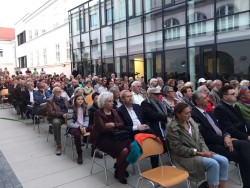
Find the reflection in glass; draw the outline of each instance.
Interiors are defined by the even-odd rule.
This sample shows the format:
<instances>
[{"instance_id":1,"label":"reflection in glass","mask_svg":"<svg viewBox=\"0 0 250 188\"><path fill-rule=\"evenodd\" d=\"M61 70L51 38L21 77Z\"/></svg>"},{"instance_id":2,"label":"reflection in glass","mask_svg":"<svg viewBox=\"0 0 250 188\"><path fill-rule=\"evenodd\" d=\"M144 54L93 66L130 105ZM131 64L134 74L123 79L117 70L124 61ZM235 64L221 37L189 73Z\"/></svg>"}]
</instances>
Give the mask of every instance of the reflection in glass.
<instances>
[{"instance_id":1,"label":"reflection in glass","mask_svg":"<svg viewBox=\"0 0 250 188\"><path fill-rule=\"evenodd\" d=\"M102 43L107 42L113 41L112 40L112 28L110 27L104 27L106 28L102 28L101 33L102 31Z\"/></svg>"},{"instance_id":2,"label":"reflection in glass","mask_svg":"<svg viewBox=\"0 0 250 188\"><path fill-rule=\"evenodd\" d=\"M115 40L118 39L126 38L126 22L122 22L122 23L115 24L114 27L114 38Z\"/></svg>"},{"instance_id":3,"label":"reflection in glass","mask_svg":"<svg viewBox=\"0 0 250 188\"><path fill-rule=\"evenodd\" d=\"M82 48L82 59L84 60L88 59L89 61L90 57L90 47L84 47L86 48Z\"/></svg>"},{"instance_id":4,"label":"reflection in glass","mask_svg":"<svg viewBox=\"0 0 250 188\"><path fill-rule=\"evenodd\" d=\"M89 16L88 12L89 14L88 10L88 6L87 2L84 6L84 11L85 25L85 30L86 32L89 31Z\"/></svg>"},{"instance_id":5,"label":"reflection in glass","mask_svg":"<svg viewBox=\"0 0 250 188\"><path fill-rule=\"evenodd\" d=\"M91 41L91 45L95 45L100 43L100 30L98 29L90 32Z\"/></svg>"},{"instance_id":6,"label":"reflection in glass","mask_svg":"<svg viewBox=\"0 0 250 188\"><path fill-rule=\"evenodd\" d=\"M81 61L81 53L80 49L77 49L73 50L73 61L78 62L76 61Z\"/></svg>"},{"instance_id":7,"label":"reflection in glass","mask_svg":"<svg viewBox=\"0 0 250 188\"><path fill-rule=\"evenodd\" d=\"M250 57L249 52L250 41L240 41L242 42L237 42L221 44L218 44L217 49L217 77L220 79L224 79L229 80L236 79L240 80L245 79L249 80L250 78L250 68L249 61Z\"/></svg>"},{"instance_id":8,"label":"reflection in glass","mask_svg":"<svg viewBox=\"0 0 250 188\"><path fill-rule=\"evenodd\" d=\"M100 45L92 45L91 48L91 58L93 59L97 59L101 57L101 54Z\"/></svg>"},{"instance_id":9,"label":"reflection in glass","mask_svg":"<svg viewBox=\"0 0 250 188\"><path fill-rule=\"evenodd\" d=\"M187 81L187 77L186 73L187 69L187 62L186 49L177 49L179 50L175 50L167 51L165 53L165 61L166 59L165 68L165 73L166 79L171 79L182 80Z\"/></svg>"},{"instance_id":10,"label":"reflection in glass","mask_svg":"<svg viewBox=\"0 0 250 188\"><path fill-rule=\"evenodd\" d=\"M161 8L162 6L162 0L144 0L144 12L148 12L156 10Z\"/></svg>"},{"instance_id":11,"label":"reflection in glass","mask_svg":"<svg viewBox=\"0 0 250 188\"><path fill-rule=\"evenodd\" d=\"M129 76L135 77L134 76L137 78L138 77L144 76L144 59L142 54L138 55L129 56Z\"/></svg>"},{"instance_id":12,"label":"reflection in glass","mask_svg":"<svg viewBox=\"0 0 250 188\"><path fill-rule=\"evenodd\" d=\"M153 58L153 54L151 53L147 53L146 55L145 53L145 58L147 70L147 74L146 72L147 76L147 79L150 79L154 77L153 68L153 61L154 63Z\"/></svg>"},{"instance_id":13,"label":"reflection in glass","mask_svg":"<svg viewBox=\"0 0 250 188\"><path fill-rule=\"evenodd\" d=\"M113 42L110 42L102 44L102 56L103 58L112 57L113 55Z\"/></svg>"},{"instance_id":14,"label":"reflection in glass","mask_svg":"<svg viewBox=\"0 0 250 188\"><path fill-rule=\"evenodd\" d=\"M122 21L126 19L126 1L124 0L115 0L114 2L113 0L114 12L114 21L115 23L118 22Z\"/></svg>"},{"instance_id":15,"label":"reflection in glass","mask_svg":"<svg viewBox=\"0 0 250 188\"><path fill-rule=\"evenodd\" d=\"M129 36L133 36L142 34L142 17L140 17L133 19L129 20L128 26L129 28L128 30Z\"/></svg>"},{"instance_id":16,"label":"reflection in glass","mask_svg":"<svg viewBox=\"0 0 250 188\"><path fill-rule=\"evenodd\" d=\"M85 33L81 35L81 37L82 47L89 46L90 45L89 41L90 43L89 37L89 33Z\"/></svg>"},{"instance_id":17,"label":"reflection in glass","mask_svg":"<svg viewBox=\"0 0 250 188\"><path fill-rule=\"evenodd\" d=\"M100 27L99 14L99 0L94 0L89 2L90 16L90 26L91 30L92 30L96 29Z\"/></svg>"},{"instance_id":18,"label":"reflection in glass","mask_svg":"<svg viewBox=\"0 0 250 188\"><path fill-rule=\"evenodd\" d=\"M113 58L106 58L108 59L103 59L103 65L102 63L103 67L103 76L110 77L111 73L115 72L114 71Z\"/></svg>"},{"instance_id":19,"label":"reflection in glass","mask_svg":"<svg viewBox=\"0 0 250 188\"><path fill-rule=\"evenodd\" d=\"M114 56L122 56L127 55L127 48L126 41L125 39L123 40L114 41Z\"/></svg>"},{"instance_id":20,"label":"reflection in glass","mask_svg":"<svg viewBox=\"0 0 250 188\"><path fill-rule=\"evenodd\" d=\"M145 33L154 31L161 30L162 28L162 16L161 11L155 11L157 12L150 13L146 15L145 14L144 21L145 29Z\"/></svg>"},{"instance_id":21,"label":"reflection in glass","mask_svg":"<svg viewBox=\"0 0 250 188\"><path fill-rule=\"evenodd\" d=\"M71 39L73 39L73 49L80 48L81 47L80 42L80 35L76 36L75 36Z\"/></svg>"},{"instance_id":22,"label":"reflection in glass","mask_svg":"<svg viewBox=\"0 0 250 188\"><path fill-rule=\"evenodd\" d=\"M157 32L153 33L147 34L145 36L145 52L149 52L160 51L162 50L162 32Z\"/></svg>"},{"instance_id":23,"label":"reflection in glass","mask_svg":"<svg viewBox=\"0 0 250 188\"><path fill-rule=\"evenodd\" d=\"M73 36L79 34L80 33L80 29L79 16L79 12L75 12L77 13L72 14L72 34Z\"/></svg>"},{"instance_id":24,"label":"reflection in glass","mask_svg":"<svg viewBox=\"0 0 250 188\"><path fill-rule=\"evenodd\" d=\"M201 62L197 61L196 57L199 56L199 48L197 47L193 47L195 48L190 48L188 49L189 57L188 55L189 59L189 74L190 78L189 79L192 83L196 83L199 78L201 77L200 67L200 63Z\"/></svg>"},{"instance_id":25,"label":"reflection in glass","mask_svg":"<svg viewBox=\"0 0 250 188\"><path fill-rule=\"evenodd\" d=\"M129 54L138 54L143 53L143 37L141 36L136 36L138 37L133 37L128 39L128 46L129 44L128 50Z\"/></svg>"}]
</instances>

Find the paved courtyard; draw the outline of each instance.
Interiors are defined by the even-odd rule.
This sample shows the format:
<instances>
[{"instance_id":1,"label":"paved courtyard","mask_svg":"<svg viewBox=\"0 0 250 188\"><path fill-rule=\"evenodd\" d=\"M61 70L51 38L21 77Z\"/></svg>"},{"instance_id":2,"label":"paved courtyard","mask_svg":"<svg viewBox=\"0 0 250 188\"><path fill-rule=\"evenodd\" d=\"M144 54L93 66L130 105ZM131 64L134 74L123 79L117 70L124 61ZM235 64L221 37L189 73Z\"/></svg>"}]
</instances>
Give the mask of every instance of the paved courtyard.
<instances>
[{"instance_id":1,"label":"paved courtyard","mask_svg":"<svg viewBox=\"0 0 250 188\"><path fill-rule=\"evenodd\" d=\"M49 135L49 139L47 143L47 137L48 123L42 121L40 127L40 134L39 134L36 126L34 130L33 124L27 124L21 121L17 121L2 119L0 119L0 148L2 155L0 152L0 188L14 187L35 188L50 188L54 187L63 188L83 188L88 187L101 188L105 187L116 188L126 188L135 187L138 176L137 168L135 172L134 169L131 165L128 170L130 174L127 185L120 184L114 177L114 171L113 167L114 161L111 157L107 156L108 176L109 185L105 186L104 163L103 159L96 159L96 163L94 165L93 174L90 174L91 163L90 148L83 147L83 154L84 156L82 165L78 165L75 160L72 160L72 151L70 147L66 147L66 152L60 156L55 156L55 144L52 135ZM234 165L230 165L230 179L228 182L227 188L240 188L237 170L234 170ZM0 118L18 119L8 109L0 109ZM140 188L146 188L151 186L145 181L140 184ZM142 164L144 169L150 168L150 164L147 160ZM163 160L164 164L168 164L168 159L166 155L163 155ZM175 187L178 188L182 188L186 187L185 182ZM62 136L65 131L65 126L62 129ZM64 137L61 138L64 144ZM195 187L194 183L191 187Z\"/></svg>"}]
</instances>

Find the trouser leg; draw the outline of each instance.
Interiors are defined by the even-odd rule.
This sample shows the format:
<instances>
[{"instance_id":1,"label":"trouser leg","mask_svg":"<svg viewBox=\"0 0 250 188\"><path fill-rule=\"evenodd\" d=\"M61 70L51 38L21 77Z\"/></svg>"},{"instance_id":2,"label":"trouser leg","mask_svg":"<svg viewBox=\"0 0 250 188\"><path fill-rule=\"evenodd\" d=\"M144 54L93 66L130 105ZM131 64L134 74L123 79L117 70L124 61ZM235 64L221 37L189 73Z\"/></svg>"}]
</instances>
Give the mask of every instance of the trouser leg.
<instances>
[{"instance_id":1,"label":"trouser leg","mask_svg":"<svg viewBox=\"0 0 250 188\"><path fill-rule=\"evenodd\" d=\"M52 122L52 124L54 132L54 139L56 143L56 145L61 146L61 125L65 122L61 119L53 119Z\"/></svg>"},{"instance_id":2,"label":"trouser leg","mask_svg":"<svg viewBox=\"0 0 250 188\"><path fill-rule=\"evenodd\" d=\"M70 134L74 136L74 140L78 156L82 156L81 140L81 137L82 135L79 129L75 128L71 128L69 132Z\"/></svg>"}]
</instances>

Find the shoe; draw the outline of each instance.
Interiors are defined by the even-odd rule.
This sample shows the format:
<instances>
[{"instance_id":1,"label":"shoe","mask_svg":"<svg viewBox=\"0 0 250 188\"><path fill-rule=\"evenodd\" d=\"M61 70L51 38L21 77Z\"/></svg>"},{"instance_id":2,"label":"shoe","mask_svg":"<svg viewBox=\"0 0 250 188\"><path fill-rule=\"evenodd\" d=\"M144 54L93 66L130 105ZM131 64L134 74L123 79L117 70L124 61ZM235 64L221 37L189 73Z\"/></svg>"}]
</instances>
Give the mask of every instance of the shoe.
<instances>
[{"instance_id":1,"label":"shoe","mask_svg":"<svg viewBox=\"0 0 250 188\"><path fill-rule=\"evenodd\" d=\"M199 185L198 188L208 188L208 183L209 182L205 181Z\"/></svg>"},{"instance_id":2,"label":"shoe","mask_svg":"<svg viewBox=\"0 0 250 188\"><path fill-rule=\"evenodd\" d=\"M84 144L82 141L81 146L85 146L85 142Z\"/></svg>"},{"instance_id":3,"label":"shoe","mask_svg":"<svg viewBox=\"0 0 250 188\"><path fill-rule=\"evenodd\" d=\"M78 164L82 164L83 163L83 159L82 156L78 156L77 161Z\"/></svg>"},{"instance_id":4,"label":"shoe","mask_svg":"<svg viewBox=\"0 0 250 188\"><path fill-rule=\"evenodd\" d=\"M127 170L125 173L125 177L127 177L128 179L129 175L128 171ZM117 163L114 163L114 168L117 169Z\"/></svg>"},{"instance_id":5,"label":"shoe","mask_svg":"<svg viewBox=\"0 0 250 188\"><path fill-rule=\"evenodd\" d=\"M123 184L127 184L127 182L126 178L119 178L117 172L117 170L115 170L114 175L115 178L120 180L118 181Z\"/></svg>"},{"instance_id":6,"label":"shoe","mask_svg":"<svg viewBox=\"0 0 250 188\"><path fill-rule=\"evenodd\" d=\"M24 120L25 120L25 119L24 115L21 115L21 119Z\"/></svg>"},{"instance_id":7,"label":"shoe","mask_svg":"<svg viewBox=\"0 0 250 188\"><path fill-rule=\"evenodd\" d=\"M61 146L58 145L56 149L56 153L55 151L56 155L61 155L62 151Z\"/></svg>"},{"instance_id":8,"label":"shoe","mask_svg":"<svg viewBox=\"0 0 250 188\"><path fill-rule=\"evenodd\" d=\"M49 134L53 134L53 129L52 125L49 125Z\"/></svg>"}]
</instances>

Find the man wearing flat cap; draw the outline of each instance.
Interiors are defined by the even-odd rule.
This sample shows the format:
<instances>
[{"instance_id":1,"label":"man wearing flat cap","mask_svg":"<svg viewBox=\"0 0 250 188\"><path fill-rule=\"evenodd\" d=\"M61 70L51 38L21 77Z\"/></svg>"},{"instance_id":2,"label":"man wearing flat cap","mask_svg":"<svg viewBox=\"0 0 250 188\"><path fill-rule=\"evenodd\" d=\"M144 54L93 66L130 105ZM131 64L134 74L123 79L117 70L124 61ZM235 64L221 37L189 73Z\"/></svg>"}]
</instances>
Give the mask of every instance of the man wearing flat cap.
<instances>
[{"instance_id":1,"label":"man wearing flat cap","mask_svg":"<svg viewBox=\"0 0 250 188\"><path fill-rule=\"evenodd\" d=\"M166 126L168 115L166 107L163 104L160 100L160 95L162 94L159 88L148 88L147 92L148 94L148 98L144 100L141 104L144 116L149 124L150 129L154 132L155 135L161 138L165 150L166 152L166 145L165 147L166 141ZM158 157L152 158L151 156L150 160L151 159L152 168L154 168L158 166Z\"/></svg>"}]
</instances>

